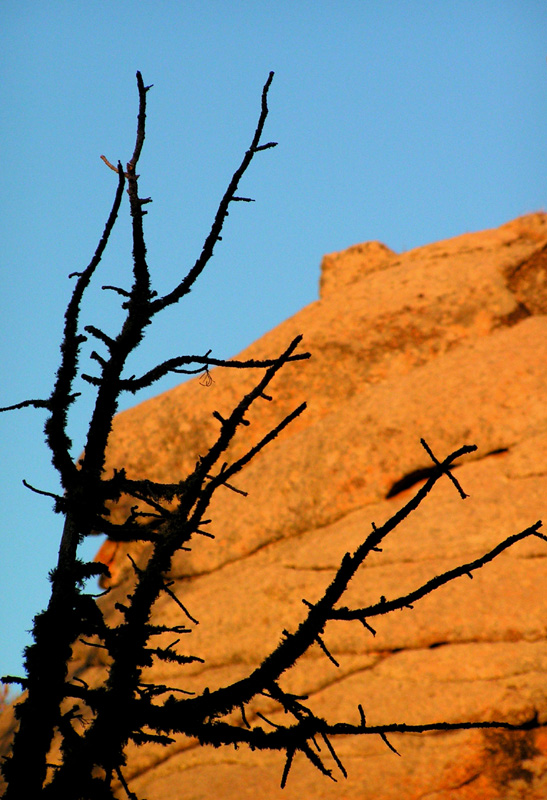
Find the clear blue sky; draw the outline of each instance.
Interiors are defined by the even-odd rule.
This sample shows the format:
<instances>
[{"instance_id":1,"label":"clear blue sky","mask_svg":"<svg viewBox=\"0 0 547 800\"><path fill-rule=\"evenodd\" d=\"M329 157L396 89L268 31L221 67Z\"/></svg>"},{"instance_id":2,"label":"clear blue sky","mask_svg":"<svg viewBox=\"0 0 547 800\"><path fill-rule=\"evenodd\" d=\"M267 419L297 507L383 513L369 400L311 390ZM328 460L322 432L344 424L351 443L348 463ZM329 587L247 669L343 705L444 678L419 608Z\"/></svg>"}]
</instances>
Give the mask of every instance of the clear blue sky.
<instances>
[{"instance_id":1,"label":"clear blue sky","mask_svg":"<svg viewBox=\"0 0 547 800\"><path fill-rule=\"evenodd\" d=\"M398 251L502 223L521 214L545 208L547 183L547 4L542 0L458 0L431 2L388 0L241 1L173 0L38 2L3 0L0 6L2 213L0 217L1 369L0 405L48 395L56 367L63 312L70 293L69 273L85 266L93 253L112 199L116 178L98 158L126 161L132 152L136 119L136 69L150 85L148 134L140 168L142 193L154 197L146 219L150 261L160 291L172 286L195 260L219 199L254 130L262 86L270 70L275 71L266 136L280 146L260 154L241 188L257 202L234 207L211 267L189 300L156 324L142 348L139 372L161 358L213 348L215 356L230 356L316 297L321 255L376 238ZM47 572L55 563L61 525L47 501L22 488L22 478L45 490L58 490L42 435L45 413L28 409L0 416L0 498L2 505L2 558L0 562L0 674L19 672L32 616L48 602ZM127 284L131 264L127 222L123 219L96 282ZM83 313L83 324L93 322L115 333L115 298L95 289ZM75 457L81 451L91 393L87 393L71 421ZM84 550L90 556L99 546L95 539ZM156 392L177 382L166 380Z\"/></svg>"}]
</instances>

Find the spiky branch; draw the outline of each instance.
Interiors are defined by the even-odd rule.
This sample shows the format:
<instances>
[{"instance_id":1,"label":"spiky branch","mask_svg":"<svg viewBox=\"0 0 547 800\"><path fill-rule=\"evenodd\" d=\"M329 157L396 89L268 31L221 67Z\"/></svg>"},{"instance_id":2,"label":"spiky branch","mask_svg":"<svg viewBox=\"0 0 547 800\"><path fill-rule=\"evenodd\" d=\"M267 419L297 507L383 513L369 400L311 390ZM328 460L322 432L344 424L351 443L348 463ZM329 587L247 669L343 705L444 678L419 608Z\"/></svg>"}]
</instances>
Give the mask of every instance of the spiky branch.
<instances>
[{"instance_id":1,"label":"spiky branch","mask_svg":"<svg viewBox=\"0 0 547 800\"><path fill-rule=\"evenodd\" d=\"M219 240L230 203L241 199L236 194L240 181L257 153L275 145L260 142L268 112L267 96L273 72L264 86L258 123L251 142L224 195L199 258L183 279L162 298L152 289L143 228L144 208L151 200L139 195L137 167L145 138L147 87L137 72L139 103L135 149L125 169L107 162L118 175L116 195L105 229L91 262L81 273L73 273L76 283L66 313L60 365L52 393L48 399L24 401L4 410L33 406L50 411L45 430L55 469L59 472L64 495L55 497L55 509L66 516L57 565L52 575L52 590L47 609L36 617L33 630L34 642L26 651L25 665L28 677L20 680L28 694L16 709L19 725L11 755L2 768L9 785L5 797L38 796L47 775L47 755L56 729L61 732L67 773L77 761L78 741L60 704L69 696L66 677L74 640L83 634L96 634L105 638L105 645L121 662L114 663L107 696L114 696L118 685L125 682L125 696L133 695L139 682L119 680L122 671L121 643L132 652L141 652L134 664L142 662L150 631L144 626L139 639L134 630L146 623L153 603L166 584L160 574L168 571L173 553L197 531L214 490L223 484L305 408L301 405L243 458L210 474L242 423L250 405L260 397L276 372L286 363L309 357L307 353L295 353L299 338L279 358L250 362L229 362L207 356L182 356L165 362L140 379L123 377L128 356L138 347L153 316L188 293L208 263ZM166 373L192 363L207 374L211 366L264 369L266 375L222 424L217 442L188 478L175 487L129 482L121 472L109 480L103 477L106 448L121 391L151 385ZM105 285L122 295L125 320L116 338L90 324L84 330L106 346L106 358L93 351L92 358L100 366L100 377L87 379L98 388L82 457L77 466L73 461L67 427L69 409L78 395L73 389L78 370L81 348L88 337L78 329L81 301L101 260L119 211L125 186L128 192L133 235L133 281L130 291ZM133 513L116 531L120 539L155 541L150 570L142 574L142 586L124 626L114 633L108 632L97 605L91 612L90 597L81 594L83 580L106 569L99 564L81 564L76 551L83 538L97 530L112 532L104 503L117 499L124 490L144 499L153 510L146 524L139 526L139 514ZM102 762L100 752L85 755L90 766ZM128 737L122 730L115 751L118 755ZM155 537L160 522L167 526L169 536ZM175 501L175 512L163 507L165 500ZM123 761L115 763L109 758L113 772Z\"/></svg>"},{"instance_id":2,"label":"spiky branch","mask_svg":"<svg viewBox=\"0 0 547 800\"><path fill-rule=\"evenodd\" d=\"M545 540L539 522L506 539L481 557L437 576L405 595L356 608L341 605L350 581L387 536L421 504L442 476L450 479L463 499L466 495L450 470L456 460L473 451L476 446L463 446L440 461L422 439L434 467L430 478L408 503L381 527L374 526L354 553L346 553L319 601L312 603L303 598L303 619L295 631L283 631L279 645L246 678L199 696L143 679L143 670L160 661L185 665L202 660L198 654L178 652L177 643L198 622L172 591L169 575L176 552L188 550L196 535L208 535L206 515L214 493L221 487L246 495L232 481L245 466L306 409L303 402L238 458L223 460L254 404L273 399L267 392L274 377L288 364L310 357L298 350L302 337L296 337L279 356L262 360L220 360L206 354L170 357L139 377L124 375L127 358L137 348L154 316L185 297L205 268L220 238L230 203L251 201L237 194L240 181L257 153L275 146L275 142L260 143L268 112L267 100L273 72L264 85L258 122L251 142L222 199L198 259L181 280L162 297L152 287L143 223L150 198L140 197L137 168L145 137L147 87L137 72L139 103L135 149L125 168L101 158L119 176L114 202L103 234L90 264L79 274L66 313L60 365L52 393L46 400L26 400L2 410L36 407L50 412L44 431L64 492L63 496L28 487L52 498L65 519L57 566L51 575L52 591L47 609L36 617L33 630L34 644L26 649L26 678L10 678L26 688L26 698L15 707L19 723L11 754L1 767L8 784L5 800L24 797L111 798L115 781L134 799L123 773L128 742L170 744L176 735L190 736L212 746L248 744L251 748L277 750L286 754L281 783L285 785L296 752L304 755L324 776L334 777L324 757L327 753L343 776L347 774L330 738L337 735L377 735L395 753L387 734L490 727L522 729L538 726L536 717L518 726L504 721L414 724L410 721L368 726L362 706L357 704L358 722L329 723L280 685L281 678L315 644L336 668L339 664L329 650L325 627L338 620L357 621L374 636L369 619L409 606L449 582L480 569L518 541L533 535ZM129 479L122 468L108 478L104 475L106 447L121 393L151 386L168 373L203 373L206 382L211 367L263 370L262 376L226 417L214 411L219 427L215 442L188 475L175 484ZM120 209L125 186L128 191L133 243L133 274L131 290L109 285L102 286L120 295L126 319L115 338L93 325L78 330L81 301L101 260ZM146 543L146 560L130 560L135 574L125 601L116 603L122 622L110 627L94 597L82 591L83 581L108 569L102 565L81 562L77 556L78 545L91 532L105 532L115 541ZM68 413L77 396L73 386L79 371L80 350L88 334L106 348L106 357L93 350L90 357L99 367L99 376L79 375L98 391L81 460L74 464L67 429ZM107 651L108 675L102 686L93 689L80 679L66 679L75 640ZM153 620L153 605L163 594L179 605L184 623L168 627ZM277 724L258 711L253 717L261 722L251 727L250 701L261 695L289 717L289 724ZM127 494L137 502L120 524L110 521L107 509ZM155 644L154 637L167 633L179 637L165 648ZM60 758L52 766L49 753L55 735L60 747ZM239 708L244 727L224 718ZM81 725L83 702L89 724Z\"/></svg>"}]
</instances>

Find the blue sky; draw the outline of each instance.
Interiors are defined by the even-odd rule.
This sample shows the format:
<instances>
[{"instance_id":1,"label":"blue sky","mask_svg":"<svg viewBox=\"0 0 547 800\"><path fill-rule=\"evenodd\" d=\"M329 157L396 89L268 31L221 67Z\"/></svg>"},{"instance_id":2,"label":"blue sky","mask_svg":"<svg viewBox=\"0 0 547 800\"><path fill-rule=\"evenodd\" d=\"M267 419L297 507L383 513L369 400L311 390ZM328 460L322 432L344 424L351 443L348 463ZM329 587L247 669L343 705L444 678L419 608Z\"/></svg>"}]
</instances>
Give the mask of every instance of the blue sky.
<instances>
[{"instance_id":1,"label":"blue sky","mask_svg":"<svg viewBox=\"0 0 547 800\"><path fill-rule=\"evenodd\" d=\"M70 291L69 273L86 266L99 240L115 189L115 176L98 158L127 161L133 149L137 103L135 71L154 86L148 96L148 134L140 167L141 193L154 198L146 220L150 264L160 292L174 285L196 258L219 200L254 131L262 84L274 69L266 137L280 144L257 157L241 188L257 202L237 205L230 214L222 241L208 270L188 300L155 323L139 354L139 371L166 357L211 349L217 357L229 357L317 297L320 256L374 238L399 251L494 225L546 206L547 146L547 4L542 0L489 1L317 0L311 2L128 0L81 2L4 0L0 7L1 123L0 314L1 406L49 394L56 367L63 313ZM58 490L43 438L44 412L29 410L0 415L0 499L2 506L0 581L0 674L18 673L33 615L48 602L47 572L54 564L62 525L46 500L21 487L23 477L42 490ZM126 212L105 258L81 320L116 332L116 299L97 289L103 283L127 284L131 263ZM70 423L75 458L81 449L93 395L83 384L85 394ZM177 383L167 378L154 392L126 399L126 406ZM100 543L86 543L83 554L91 556Z\"/></svg>"}]
</instances>

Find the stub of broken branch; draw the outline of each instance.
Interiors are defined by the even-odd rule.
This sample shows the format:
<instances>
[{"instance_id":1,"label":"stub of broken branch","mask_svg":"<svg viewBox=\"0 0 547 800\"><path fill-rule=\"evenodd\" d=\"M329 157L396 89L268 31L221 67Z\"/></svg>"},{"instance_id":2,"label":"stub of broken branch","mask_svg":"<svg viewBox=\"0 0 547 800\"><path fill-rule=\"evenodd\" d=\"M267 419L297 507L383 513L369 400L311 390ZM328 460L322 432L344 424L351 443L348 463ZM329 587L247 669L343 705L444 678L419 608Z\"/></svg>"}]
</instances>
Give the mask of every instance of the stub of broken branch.
<instances>
[{"instance_id":1,"label":"stub of broken branch","mask_svg":"<svg viewBox=\"0 0 547 800\"><path fill-rule=\"evenodd\" d=\"M106 157L105 155L101 155L100 157L103 162L113 171L117 174L120 174L121 162L118 162L118 166L114 166ZM125 178L129 178L129 173L124 171L123 173ZM131 176L137 178L140 176Z\"/></svg>"}]
</instances>

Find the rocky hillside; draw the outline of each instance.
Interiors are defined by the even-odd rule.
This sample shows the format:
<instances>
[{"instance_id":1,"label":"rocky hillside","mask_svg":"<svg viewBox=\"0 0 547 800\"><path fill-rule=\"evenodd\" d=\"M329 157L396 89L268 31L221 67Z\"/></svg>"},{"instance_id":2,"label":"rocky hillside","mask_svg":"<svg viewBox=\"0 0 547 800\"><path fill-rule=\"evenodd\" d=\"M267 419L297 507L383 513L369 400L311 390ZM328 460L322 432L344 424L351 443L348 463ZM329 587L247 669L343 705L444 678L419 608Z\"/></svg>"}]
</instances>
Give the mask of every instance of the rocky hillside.
<instances>
[{"instance_id":1,"label":"rocky hillside","mask_svg":"<svg viewBox=\"0 0 547 800\"><path fill-rule=\"evenodd\" d=\"M278 642L283 628L294 629L305 614L301 598L318 599L344 553L355 549L372 527L391 517L427 475L432 463L419 441L423 436L440 459L465 443L479 446L454 472L470 497L463 502L448 480L441 481L421 508L395 531L351 584L351 601L363 605L396 596L461 563L475 559L503 539L547 515L547 214L522 217L497 229L469 234L399 254L374 241L323 258L320 298L246 349L244 358L263 358L278 354L301 332L312 359L287 365L272 387L273 401L258 404L230 454L237 455L305 399L309 409L238 476L237 484L249 497L220 490L211 509L213 540L202 539L178 559L173 574L178 595L199 623L191 637L190 651L206 660L183 670L166 664L154 669L154 681L189 690L214 689L249 673ZM337 669L317 646L286 679L285 688L309 696L310 707L330 720L358 722L357 703L363 704L369 724L505 719L516 723L537 715L547 723L547 544L536 539L520 543L469 579L464 576L406 610L375 620L376 637L354 623L331 623L324 633L328 648L340 665ZM444 800L547 797L547 728L523 733L493 731L391 736L399 758L377 736L338 740L336 749L349 774L335 784L318 773L303 756L295 759L285 791L279 790L283 755L205 748L188 739L168 748L149 746L132 751L127 771L134 792L151 800L200 799L255 800L256 794L282 799L411 800L428 797ZM210 387L195 379L117 416L109 451L109 468L125 467L129 476L169 482L183 478L218 433L213 410L224 416L257 378L237 371L214 370ZM126 546L105 542L98 557L111 565L113 591L102 602L110 615L127 592L131 575ZM102 675L101 651L79 645L73 669L91 685ZM180 611L167 597L156 609L163 622L180 623ZM277 721L266 697L257 709ZM3 720L5 737L10 725L8 713Z\"/></svg>"}]
</instances>

